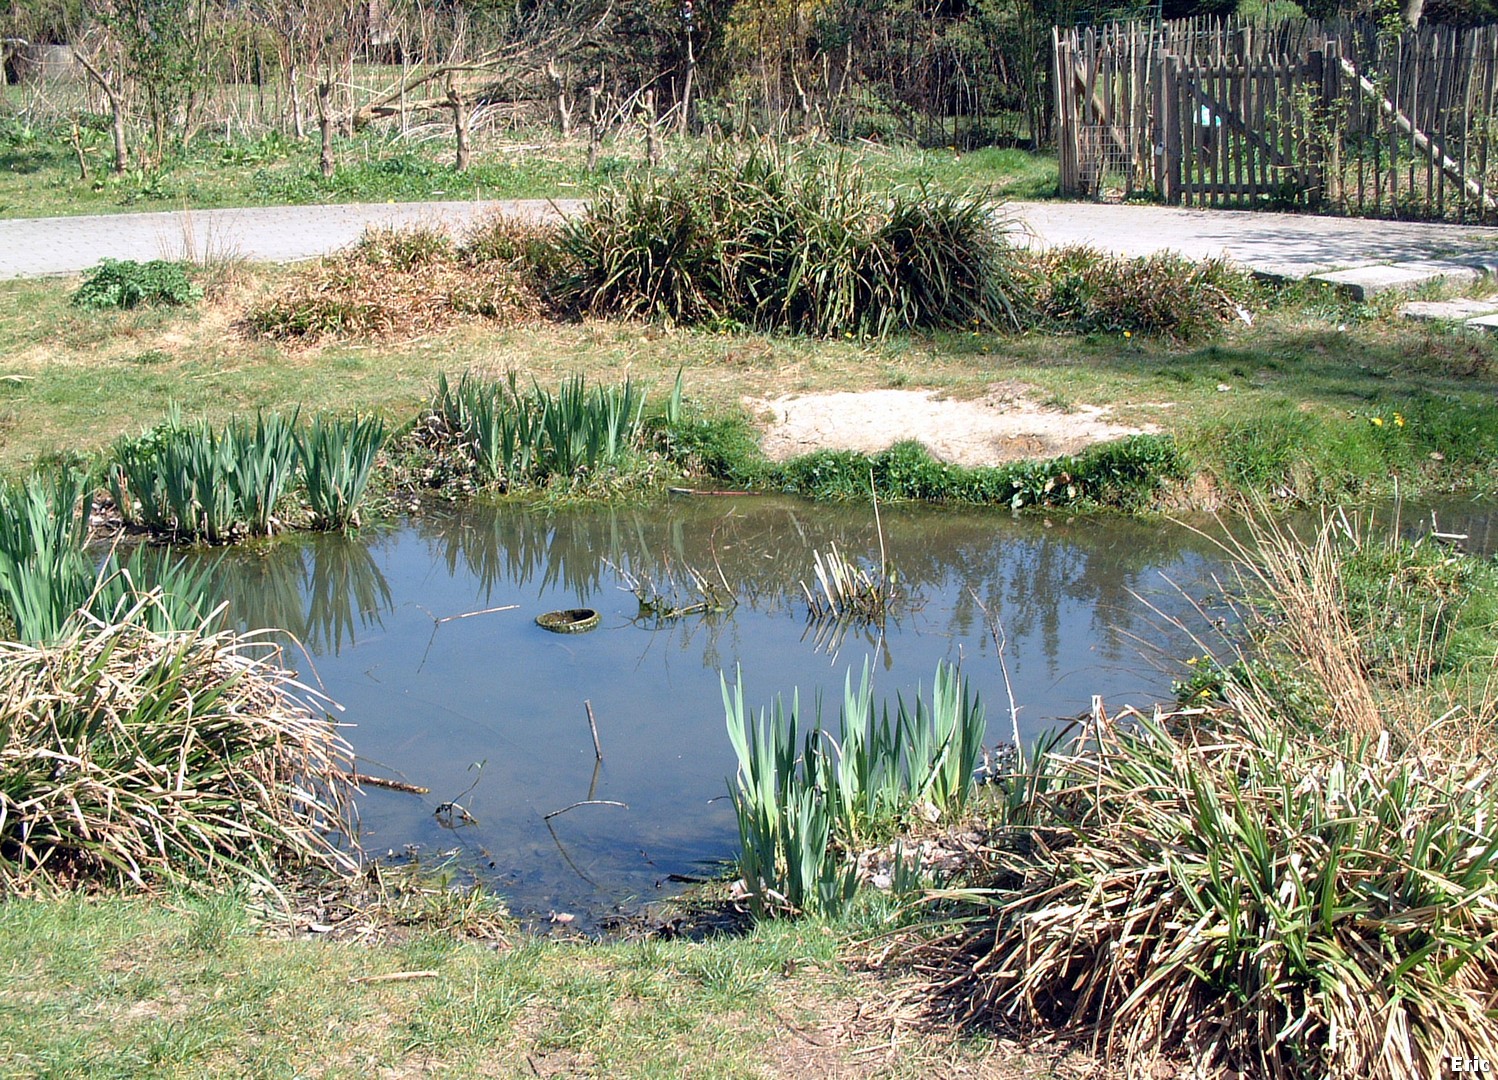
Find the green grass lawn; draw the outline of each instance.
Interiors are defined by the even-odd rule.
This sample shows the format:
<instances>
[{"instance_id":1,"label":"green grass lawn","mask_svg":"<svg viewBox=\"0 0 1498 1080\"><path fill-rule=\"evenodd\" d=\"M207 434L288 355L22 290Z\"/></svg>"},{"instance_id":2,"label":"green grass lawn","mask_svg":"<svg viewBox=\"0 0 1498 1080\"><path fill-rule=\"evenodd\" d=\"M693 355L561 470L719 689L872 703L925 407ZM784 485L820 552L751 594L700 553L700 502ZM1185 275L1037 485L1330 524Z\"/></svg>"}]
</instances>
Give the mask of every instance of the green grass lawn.
<instances>
[{"instance_id":1,"label":"green grass lawn","mask_svg":"<svg viewBox=\"0 0 1498 1080\"><path fill-rule=\"evenodd\" d=\"M823 341L779 335L676 330L619 322L549 323L501 330L475 323L408 341L287 346L249 337L238 327L244 308L294 270L241 268L237 281L196 308L87 313L67 303L73 280L0 282L0 472L15 476L58 454L91 453L164 417L171 403L216 420L260 407L383 411L395 423L412 417L440 372L522 373L548 383L575 371L606 382L631 374L665 392L681 367L689 400L709 415L757 411L746 400L809 392L907 387L975 398L1001 386L1063 411L1084 405L1109 406L1117 420L1175 433L1207 487L1189 496L1210 503L1213 491L1257 491L1316 500L1390 494L1396 474L1405 493L1462 486L1486 491L1498 456L1495 355L1489 339L1399 320L1382 311L1315 294L1266 301L1253 326L1231 325L1213 342L1185 345L1138 335L968 334L899 337L883 341Z\"/></svg>"},{"instance_id":2,"label":"green grass lawn","mask_svg":"<svg viewBox=\"0 0 1498 1080\"><path fill-rule=\"evenodd\" d=\"M84 150L89 176L82 179L69 133L0 117L0 217L30 217L172 209L349 202L571 197L585 196L644 161L645 148L639 139L623 138L606 141L595 172L586 169L587 147L582 140L561 141L554 132L544 131L481 139L470 170L460 174L452 166L453 152L450 138L414 143L372 133L336 141L337 171L331 179L320 176L316 139L300 141L274 132L256 139L199 139L185 152L170 153L159 167L133 168L118 177L109 171L110 150L107 138L93 138ZM926 183L958 189L977 188L1020 199L1054 197L1057 181L1055 158L1012 149L924 150L862 144L828 153L845 153L869 167L876 176L897 183ZM705 145L699 139L667 140L667 165L700 153Z\"/></svg>"},{"instance_id":3,"label":"green grass lawn","mask_svg":"<svg viewBox=\"0 0 1498 1080\"><path fill-rule=\"evenodd\" d=\"M900 987L856 971L842 955L850 929L806 921L765 923L750 933L697 943L656 941L599 945L516 937L497 946L437 930L379 946L321 939L254 923L240 897L168 897L0 901L0 1077L121 1077L617 1076L646 1077L1053 1075L1047 1061L978 1033L938 1032L908 1022L910 1010L895 1003ZM430 974L401 981L380 977L412 971Z\"/></svg>"}]
</instances>

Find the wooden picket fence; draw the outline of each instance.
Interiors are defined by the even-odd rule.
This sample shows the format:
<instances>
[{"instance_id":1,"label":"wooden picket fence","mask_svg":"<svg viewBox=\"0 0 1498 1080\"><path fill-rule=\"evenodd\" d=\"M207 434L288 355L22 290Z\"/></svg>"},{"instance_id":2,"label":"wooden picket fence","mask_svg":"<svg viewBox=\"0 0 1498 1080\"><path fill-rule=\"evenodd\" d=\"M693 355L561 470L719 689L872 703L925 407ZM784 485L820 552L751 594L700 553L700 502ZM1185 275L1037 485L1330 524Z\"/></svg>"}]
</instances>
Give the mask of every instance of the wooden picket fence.
<instances>
[{"instance_id":1,"label":"wooden picket fence","mask_svg":"<svg viewBox=\"0 0 1498 1080\"><path fill-rule=\"evenodd\" d=\"M1392 39L1367 23L1293 21L1272 26L1185 20L1158 24L1131 22L1053 32L1058 153L1063 194L1156 197L1170 204L1311 209L1326 212L1471 221L1498 221L1498 27L1427 27Z\"/></svg>"}]
</instances>

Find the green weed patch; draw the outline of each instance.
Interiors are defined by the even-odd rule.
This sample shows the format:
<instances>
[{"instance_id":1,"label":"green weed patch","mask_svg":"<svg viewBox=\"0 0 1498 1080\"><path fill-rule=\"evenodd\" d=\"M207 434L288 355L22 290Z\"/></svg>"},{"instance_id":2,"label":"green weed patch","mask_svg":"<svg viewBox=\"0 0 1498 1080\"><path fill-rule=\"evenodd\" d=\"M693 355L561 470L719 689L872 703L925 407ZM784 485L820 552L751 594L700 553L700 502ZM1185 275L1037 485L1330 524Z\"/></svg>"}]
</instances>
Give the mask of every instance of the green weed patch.
<instances>
[{"instance_id":1,"label":"green weed patch","mask_svg":"<svg viewBox=\"0 0 1498 1080\"><path fill-rule=\"evenodd\" d=\"M202 299L203 289L191 280L188 264L162 260L139 263L132 260L103 259L98 266L86 272L82 283L72 296L72 304L85 310L131 309L143 306L184 306Z\"/></svg>"}]
</instances>

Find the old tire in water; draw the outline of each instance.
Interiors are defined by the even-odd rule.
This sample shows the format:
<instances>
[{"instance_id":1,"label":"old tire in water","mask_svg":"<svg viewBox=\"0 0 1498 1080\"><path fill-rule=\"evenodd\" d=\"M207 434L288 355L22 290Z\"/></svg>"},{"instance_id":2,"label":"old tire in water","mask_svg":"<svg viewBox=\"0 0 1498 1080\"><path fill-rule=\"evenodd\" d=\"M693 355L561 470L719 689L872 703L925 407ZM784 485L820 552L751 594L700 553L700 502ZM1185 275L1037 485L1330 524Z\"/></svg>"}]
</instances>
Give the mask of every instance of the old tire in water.
<instances>
[{"instance_id":1,"label":"old tire in water","mask_svg":"<svg viewBox=\"0 0 1498 1080\"><path fill-rule=\"evenodd\" d=\"M587 608L576 608L548 612L536 617L536 623L544 629L557 633L581 633L597 628L601 618L600 612Z\"/></svg>"}]
</instances>

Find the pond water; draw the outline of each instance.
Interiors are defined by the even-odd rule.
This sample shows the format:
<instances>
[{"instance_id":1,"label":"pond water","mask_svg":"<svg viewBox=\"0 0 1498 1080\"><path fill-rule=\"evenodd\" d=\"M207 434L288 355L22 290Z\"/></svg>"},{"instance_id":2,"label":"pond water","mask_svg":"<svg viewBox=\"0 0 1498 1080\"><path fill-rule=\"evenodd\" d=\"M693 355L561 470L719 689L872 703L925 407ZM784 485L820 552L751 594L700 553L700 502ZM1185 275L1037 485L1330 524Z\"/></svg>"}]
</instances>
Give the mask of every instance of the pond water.
<instances>
[{"instance_id":1,"label":"pond water","mask_svg":"<svg viewBox=\"0 0 1498 1080\"><path fill-rule=\"evenodd\" d=\"M1161 615L1181 615L1203 626L1180 591L1200 597L1220 559L1211 541L1179 525L1108 518L1050 519L923 508L883 510L883 535L903 591L883 634L856 626L839 635L809 623L801 581L814 585L813 554L835 541L850 557L877 561L879 540L870 508L829 508L776 497L679 498L643 509L534 510L474 503L354 537L301 537L225 553L217 570L237 624L287 628L307 647L295 664L341 704L361 770L430 788L426 797L369 788L359 803L362 843L372 855L418 849L425 860L450 852L504 895L519 914L571 911L586 925L610 910L680 891L679 878L709 875L735 851L737 834L725 787L736 766L724 726L719 676L742 670L747 701L757 708L798 688L805 703L821 692L835 712L846 674L871 664L878 693L890 699L928 685L938 660L958 661L987 707L989 745L1009 741L1011 726L1003 676L983 609L998 615L1007 634L1006 657L1024 738L1088 708L1095 693L1111 708L1164 699L1180 670L1161 661L1191 654L1192 644ZM739 602L731 611L656 623L643 619L626 580L647 577L689 599L688 567L729 582ZM582 606L602 612L600 628L578 636L549 633L533 622L544 611ZM592 702L604 757L597 767L583 701ZM544 815L588 798L627 804L579 806L547 822ZM434 812L456 801L472 818Z\"/></svg>"}]
</instances>

